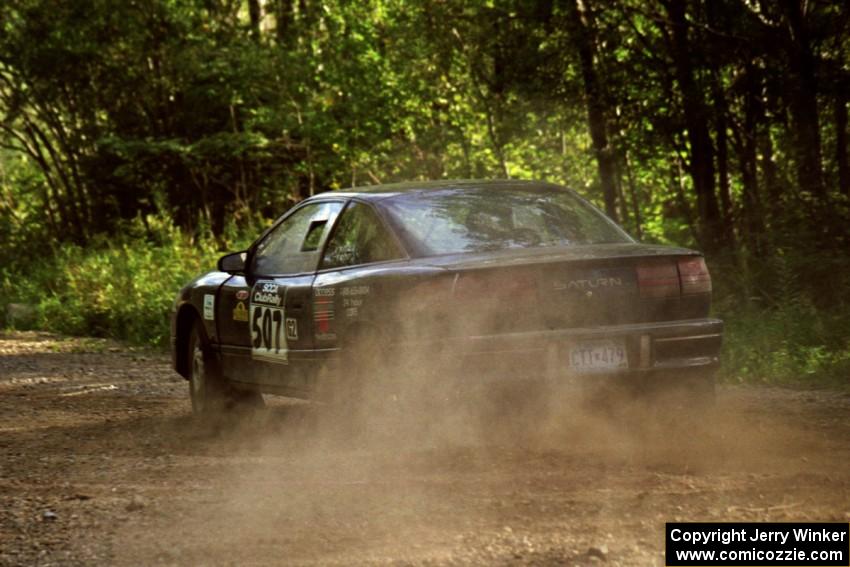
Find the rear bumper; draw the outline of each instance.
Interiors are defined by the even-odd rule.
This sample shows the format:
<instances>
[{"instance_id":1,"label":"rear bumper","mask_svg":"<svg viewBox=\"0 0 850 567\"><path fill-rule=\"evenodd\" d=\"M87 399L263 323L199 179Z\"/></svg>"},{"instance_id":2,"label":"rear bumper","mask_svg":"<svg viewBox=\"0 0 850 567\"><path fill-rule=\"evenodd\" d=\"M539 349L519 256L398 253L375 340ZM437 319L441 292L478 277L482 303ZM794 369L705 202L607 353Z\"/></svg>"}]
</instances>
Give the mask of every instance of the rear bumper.
<instances>
[{"instance_id":1,"label":"rear bumper","mask_svg":"<svg viewBox=\"0 0 850 567\"><path fill-rule=\"evenodd\" d=\"M570 368L569 353L571 347L585 341L615 339L625 345L628 358L628 367L592 373L609 375L658 374L671 375L713 370L718 366L722 342L723 322L717 319L699 319L668 322L515 333L486 336L475 336L443 341L436 348L466 372L474 372L477 376L493 378L545 377L557 380L576 373Z\"/></svg>"}]
</instances>

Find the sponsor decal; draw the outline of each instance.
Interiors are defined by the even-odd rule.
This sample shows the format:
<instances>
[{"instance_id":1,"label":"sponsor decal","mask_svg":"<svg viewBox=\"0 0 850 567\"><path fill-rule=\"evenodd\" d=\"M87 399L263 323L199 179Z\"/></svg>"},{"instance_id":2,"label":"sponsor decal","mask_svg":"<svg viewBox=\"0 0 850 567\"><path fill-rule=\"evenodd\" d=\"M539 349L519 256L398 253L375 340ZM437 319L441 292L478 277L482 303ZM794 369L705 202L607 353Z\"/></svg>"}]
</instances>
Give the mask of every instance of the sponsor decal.
<instances>
[{"instance_id":1,"label":"sponsor decal","mask_svg":"<svg viewBox=\"0 0 850 567\"><path fill-rule=\"evenodd\" d=\"M362 285L358 286L354 286L342 288L341 295L345 297L350 296L368 295L370 292L370 286L366 285Z\"/></svg>"},{"instance_id":2,"label":"sponsor decal","mask_svg":"<svg viewBox=\"0 0 850 567\"><path fill-rule=\"evenodd\" d=\"M362 285L358 286L353 286L342 288L341 293L343 297L343 307L346 318L355 318L359 316L359 309L363 304L362 296L368 295L371 291L370 286L366 285Z\"/></svg>"},{"instance_id":3,"label":"sponsor decal","mask_svg":"<svg viewBox=\"0 0 850 567\"><path fill-rule=\"evenodd\" d=\"M215 296L211 294L205 294L203 302L203 313L204 319L209 320L214 320L214 316Z\"/></svg>"},{"instance_id":4,"label":"sponsor decal","mask_svg":"<svg viewBox=\"0 0 850 567\"><path fill-rule=\"evenodd\" d=\"M272 305L280 307L283 303L283 299L279 293L278 294L280 286L274 283L264 283L256 285L251 301L252 303Z\"/></svg>"},{"instance_id":5,"label":"sponsor decal","mask_svg":"<svg viewBox=\"0 0 850 567\"><path fill-rule=\"evenodd\" d=\"M239 301L243 301L248 299L250 295L249 291L245 290L238 290L236 294L236 299Z\"/></svg>"},{"instance_id":6,"label":"sponsor decal","mask_svg":"<svg viewBox=\"0 0 850 567\"><path fill-rule=\"evenodd\" d=\"M278 295L274 294L260 292L256 292L253 297L252 303L267 304L277 306L281 306L281 299Z\"/></svg>"},{"instance_id":7,"label":"sponsor decal","mask_svg":"<svg viewBox=\"0 0 850 567\"><path fill-rule=\"evenodd\" d=\"M243 301L239 301L236 305L233 310L233 320L236 321L247 322L249 319L249 315L248 310Z\"/></svg>"},{"instance_id":8,"label":"sponsor decal","mask_svg":"<svg viewBox=\"0 0 850 567\"><path fill-rule=\"evenodd\" d=\"M336 288L314 288L314 297L331 297L335 296L336 292Z\"/></svg>"},{"instance_id":9,"label":"sponsor decal","mask_svg":"<svg viewBox=\"0 0 850 567\"><path fill-rule=\"evenodd\" d=\"M286 338L289 340L298 340L298 329L297 320L294 318L286 318L285 322L286 326Z\"/></svg>"},{"instance_id":10,"label":"sponsor decal","mask_svg":"<svg viewBox=\"0 0 850 567\"><path fill-rule=\"evenodd\" d=\"M314 324L317 338L332 334L330 331L335 315L335 308L333 294L326 294L314 298L313 305L313 312Z\"/></svg>"},{"instance_id":11,"label":"sponsor decal","mask_svg":"<svg viewBox=\"0 0 850 567\"><path fill-rule=\"evenodd\" d=\"M601 277L603 278L573 280L566 282L555 282L553 286L555 290L587 290L596 288L615 287L622 286L622 278L616 277Z\"/></svg>"}]
</instances>

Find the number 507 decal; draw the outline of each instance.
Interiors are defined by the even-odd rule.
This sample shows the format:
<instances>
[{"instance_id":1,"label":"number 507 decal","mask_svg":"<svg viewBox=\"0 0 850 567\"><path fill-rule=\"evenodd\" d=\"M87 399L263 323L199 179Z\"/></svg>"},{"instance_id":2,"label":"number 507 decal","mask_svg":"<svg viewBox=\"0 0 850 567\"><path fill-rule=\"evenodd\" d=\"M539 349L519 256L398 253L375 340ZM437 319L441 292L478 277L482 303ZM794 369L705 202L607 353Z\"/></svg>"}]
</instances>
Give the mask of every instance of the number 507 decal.
<instances>
[{"instance_id":1,"label":"number 507 decal","mask_svg":"<svg viewBox=\"0 0 850 567\"><path fill-rule=\"evenodd\" d=\"M250 320L252 339L252 357L268 360L274 362L288 362L288 356L283 309L261 305L250 305Z\"/></svg>"}]
</instances>

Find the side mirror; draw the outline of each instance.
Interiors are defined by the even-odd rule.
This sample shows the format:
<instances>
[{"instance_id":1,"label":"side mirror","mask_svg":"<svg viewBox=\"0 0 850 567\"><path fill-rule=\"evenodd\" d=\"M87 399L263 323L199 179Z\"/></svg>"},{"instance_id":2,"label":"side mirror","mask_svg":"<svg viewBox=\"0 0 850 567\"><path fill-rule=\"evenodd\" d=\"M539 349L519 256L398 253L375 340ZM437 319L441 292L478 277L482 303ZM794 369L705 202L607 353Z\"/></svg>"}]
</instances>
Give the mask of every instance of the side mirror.
<instances>
[{"instance_id":1,"label":"side mirror","mask_svg":"<svg viewBox=\"0 0 850 567\"><path fill-rule=\"evenodd\" d=\"M217 267L219 271L226 272L230 274L244 274L246 266L247 252L243 251L225 255L218 260Z\"/></svg>"}]
</instances>

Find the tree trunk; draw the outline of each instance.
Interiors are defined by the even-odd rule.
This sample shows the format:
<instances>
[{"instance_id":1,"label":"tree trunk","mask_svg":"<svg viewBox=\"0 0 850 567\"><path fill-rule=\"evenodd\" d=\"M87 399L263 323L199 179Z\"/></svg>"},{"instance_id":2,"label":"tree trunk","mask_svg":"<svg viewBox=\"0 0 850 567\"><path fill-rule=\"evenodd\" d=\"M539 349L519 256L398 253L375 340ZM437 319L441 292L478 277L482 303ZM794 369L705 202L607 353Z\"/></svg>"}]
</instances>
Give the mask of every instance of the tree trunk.
<instances>
[{"instance_id":1,"label":"tree trunk","mask_svg":"<svg viewBox=\"0 0 850 567\"><path fill-rule=\"evenodd\" d=\"M774 112L777 107L776 94L760 86L758 96L759 103L757 107L762 115L760 119L764 126L758 133L758 152L761 157L759 161L761 170L764 199L765 211L771 218L775 218L781 213L783 201L783 190L777 166L774 160L774 150L771 125L777 121Z\"/></svg>"},{"instance_id":2,"label":"tree trunk","mask_svg":"<svg viewBox=\"0 0 850 567\"><path fill-rule=\"evenodd\" d=\"M566 4L571 22L573 44L580 58L589 129L597 164L606 212L613 220L618 220L616 201L617 190L614 152L609 143L606 122L606 107L599 81L594 60L597 52L593 16L583 0L567 0Z\"/></svg>"},{"instance_id":3,"label":"tree trunk","mask_svg":"<svg viewBox=\"0 0 850 567\"><path fill-rule=\"evenodd\" d=\"M847 105L847 96L845 90L839 89L836 95L834 102L835 106L834 111L836 134L836 161L838 170L839 184L840 193L850 198L850 166L848 165L847 142L847 124L848 120Z\"/></svg>"},{"instance_id":4,"label":"tree trunk","mask_svg":"<svg viewBox=\"0 0 850 567\"><path fill-rule=\"evenodd\" d=\"M280 45L287 45L291 43L293 38L291 36L294 20L293 5L292 0L276 0L276 10L275 14L276 20L276 37Z\"/></svg>"},{"instance_id":5,"label":"tree trunk","mask_svg":"<svg viewBox=\"0 0 850 567\"><path fill-rule=\"evenodd\" d=\"M672 54L676 79L679 85L683 101L685 122L690 150L690 163L689 171L696 193L702 245L710 251L718 249L720 227L720 214L715 190L714 169L714 153L708 125L708 114L702 92L693 78L688 33L688 26L685 10L685 3L679 0L664 0L664 4L669 17L673 39Z\"/></svg>"},{"instance_id":6,"label":"tree trunk","mask_svg":"<svg viewBox=\"0 0 850 567\"><path fill-rule=\"evenodd\" d=\"M640 206L637 188L635 183L632 169L627 150L624 155L624 161L626 172L631 203L635 226L635 234L638 239L642 239L642 222Z\"/></svg>"},{"instance_id":7,"label":"tree trunk","mask_svg":"<svg viewBox=\"0 0 850 567\"><path fill-rule=\"evenodd\" d=\"M250 21L251 32L253 39L259 41L261 32L260 25L262 14L261 9L260 0L248 0L248 6Z\"/></svg>"},{"instance_id":8,"label":"tree trunk","mask_svg":"<svg viewBox=\"0 0 850 567\"><path fill-rule=\"evenodd\" d=\"M504 146L498 133L496 128L495 121L494 112L491 105L486 98L487 93L481 93L481 95L485 111L488 133L488 135L491 141L494 153L498 161L501 174L505 179L510 179L510 173L504 151Z\"/></svg>"},{"instance_id":9,"label":"tree trunk","mask_svg":"<svg viewBox=\"0 0 850 567\"><path fill-rule=\"evenodd\" d=\"M702 235L695 225L689 202L686 196L685 189L685 174L681 156L676 152L671 170L673 182L678 203L680 210L686 221L692 236L700 248L705 248L706 244L702 240Z\"/></svg>"},{"instance_id":10,"label":"tree trunk","mask_svg":"<svg viewBox=\"0 0 850 567\"><path fill-rule=\"evenodd\" d=\"M629 212L626 200L623 184L622 173L617 166L616 177L616 191L618 207L617 209L619 217L618 216L620 224L625 227L629 221Z\"/></svg>"},{"instance_id":11,"label":"tree trunk","mask_svg":"<svg viewBox=\"0 0 850 567\"><path fill-rule=\"evenodd\" d=\"M713 106L716 147L716 160L721 211L720 225L722 244L726 249L735 250L735 223L730 185L729 144L728 133L730 118L730 112L723 80L722 66L727 45L721 41L713 34L707 38L706 44L702 49L705 55L709 73L708 77L711 83L711 97ZM707 2L705 6L705 17L710 28L715 30L730 29L731 25L721 5L715 2Z\"/></svg>"},{"instance_id":12,"label":"tree trunk","mask_svg":"<svg viewBox=\"0 0 850 567\"><path fill-rule=\"evenodd\" d=\"M70 213L67 217L70 228L69 232L77 242L84 243L87 239L86 223L80 209L84 204L83 196L78 196L76 189L78 189L69 178L65 169L65 164L54 147L46 133L33 121L27 120L26 127L29 135L40 152L44 150L49 158L42 161L56 173L57 182L57 190L60 186L65 188L64 203Z\"/></svg>"},{"instance_id":13,"label":"tree trunk","mask_svg":"<svg viewBox=\"0 0 850 567\"><path fill-rule=\"evenodd\" d=\"M744 97L744 119L742 127L737 137L743 190L743 226L744 238L751 253L758 255L763 252L763 248L760 236L761 232L761 206L758 187L757 166L758 127L765 117L761 105L760 92L761 82L754 65L748 64L745 69L744 84L745 88Z\"/></svg>"},{"instance_id":14,"label":"tree trunk","mask_svg":"<svg viewBox=\"0 0 850 567\"><path fill-rule=\"evenodd\" d=\"M723 245L734 248L735 237L733 228L734 224L729 174L727 121L728 107L719 77L714 76L713 99L715 115L716 141L717 149L716 153L720 200L722 211L721 224Z\"/></svg>"},{"instance_id":15,"label":"tree trunk","mask_svg":"<svg viewBox=\"0 0 850 567\"><path fill-rule=\"evenodd\" d=\"M782 4L787 30L787 45L791 84L789 89L793 136L795 140L795 156L797 177L800 189L822 199L826 197L821 164L821 141L817 103L816 60L810 40L806 15L802 0L783 0Z\"/></svg>"}]
</instances>

